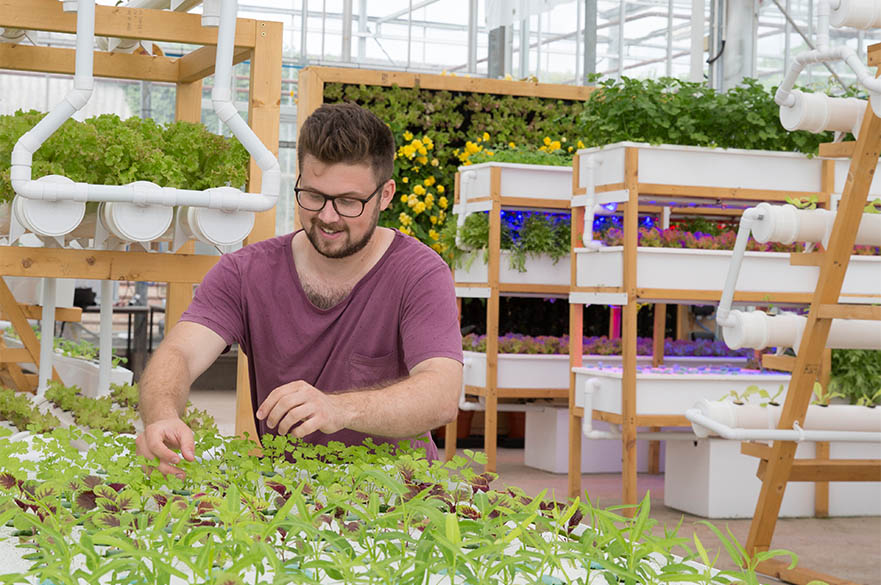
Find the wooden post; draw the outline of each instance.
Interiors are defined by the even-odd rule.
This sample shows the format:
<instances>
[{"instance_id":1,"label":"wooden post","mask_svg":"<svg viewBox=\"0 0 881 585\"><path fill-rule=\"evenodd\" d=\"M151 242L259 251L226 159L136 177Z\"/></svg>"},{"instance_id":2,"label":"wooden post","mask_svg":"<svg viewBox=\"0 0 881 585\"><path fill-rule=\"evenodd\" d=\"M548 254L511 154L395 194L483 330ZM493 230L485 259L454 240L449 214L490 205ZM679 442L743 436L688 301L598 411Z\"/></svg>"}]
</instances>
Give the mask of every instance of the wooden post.
<instances>
[{"instance_id":1,"label":"wooden post","mask_svg":"<svg viewBox=\"0 0 881 585\"><path fill-rule=\"evenodd\" d=\"M581 480L582 440L582 417L576 416L575 405L575 375L573 368L583 366L583 313L584 305L572 303L570 299L569 312L569 334L570 338L569 353L569 393L568 408L569 412L568 473L568 497L573 498L581 496L582 484ZM570 270L570 290L575 287L577 280L576 249L582 246L585 207L573 207L571 211ZM573 195L579 192L579 155L574 155L573 160ZM592 416L592 412L585 412L582 416Z\"/></svg>"},{"instance_id":2,"label":"wooden post","mask_svg":"<svg viewBox=\"0 0 881 585\"><path fill-rule=\"evenodd\" d=\"M653 343L652 366L656 367L664 363L665 334L666 324L666 313L667 305L663 303L655 303L654 308L653 333Z\"/></svg>"},{"instance_id":3,"label":"wooden post","mask_svg":"<svg viewBox=\"0 0 881 585\"><path fill-rule=\"evenodd\" d=\"M248 118L250 126L268 149L278 156L278 136L280 117L281 78L279 74L282 64L283 25L279 22L256 21L255 44L251 57ZM247 431L256 442L258 436L253 417L255 407L252 403L248 372L247 358L240 349L237 362L236 434L241 435ZM270 210L256 215L254 228L245 241L245 246L275 236L275 207ZM262 172L252 157L249 167L248 192L257 193L261 190Z\"/></svg>"},{"instance_id":4,"label":"wooden post","mask_svg":"<svg viewBox=\"0 0 881 585\"><path fill-rule=\"evenodd\" d=\"M627 303L623 308L622 339L622 395L621 399L622 415L622 504L627 505L636 505L638 496L637 483L636 409L636 356L637 318L636 276L638 219L638 149L628 147L625 151L625 187L629 192L629 201L624 205L623 216L624 247L623 252L623 287L627 297ZM622 512L631 516L634 509L630 508Z\"/></svg>"},{"instance_id":5,"label":"wooden post","mask_svg":"<svg viewBox=\"0 0 881 585\"><path fill-rule=\"evenodd\" d=\"M815 516L819 518L824 518L829 516L829 481L817 481L815 484ZM831 374L831 349L825 348L823 352L823 356L819 378L818 380L823 387L825 392L830 392L829 385ZM830 457L830 443L825 441L815 443L815 459L820 460L828 460Z\"/></svg>"},{"instance_id":6,"label":"wooden post","mask_svg":"<svg viewBox=\"0 0 881 585\"><path fill-rule=\"evenodd\" d=\"M810 310L778 427L782 429L790 428L796 420L802 425L811 398L813 383L819 375L832 318L819 318L820 306L837 304L867 196L881 152L881 121L867 105L840 204L827 249L823 256L816 290ZM795 442L775 441L772 447L746 547L748 554L769 550L784 493L792 467L796 446Z\"/></svg>"},{"instance_id":7,"label":"wooden post","mask_svg":"<svg viewBox=\"0 0 881 585\"><path fill-rule=\"evenodd\" d=\"M460 411L457 411L457 417L445 426L444 461L451 461L456 452L458 429L458 415ZM458 320L461 327L462 315L462 298L457 297L456 302L457 306ZM456 174L457 179L456 183L458 188L458 173Z\"/></svg>"},{"instance_id":8,"label":"wooden post","mask_svg":"<svg viewBox=\"0 0 881 585\"><path fill-rule=\"evenodd\" d=\"M486 358L487 362L485 418L485 449L487 457L486 471L496 472L498 413L498 354L500 289L499 284L500 261L501 211L501 168L492 166L490 177L490 194L492 198L492 205L489 215L489 248L488 271L490 295L487 301L487 339Z\"/></svg>"}]
</instances>

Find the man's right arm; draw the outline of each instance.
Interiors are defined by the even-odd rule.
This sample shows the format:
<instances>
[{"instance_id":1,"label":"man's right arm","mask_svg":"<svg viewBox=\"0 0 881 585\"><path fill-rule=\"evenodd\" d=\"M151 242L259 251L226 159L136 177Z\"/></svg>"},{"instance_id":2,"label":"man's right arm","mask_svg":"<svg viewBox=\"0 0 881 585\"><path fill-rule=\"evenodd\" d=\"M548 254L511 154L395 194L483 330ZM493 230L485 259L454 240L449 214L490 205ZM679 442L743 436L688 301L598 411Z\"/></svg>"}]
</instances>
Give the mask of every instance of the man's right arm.
<instances>
[{"instance_id":1,"label":"man's right arm","mask_svg":"<svg viewBox=\"0 0 881 585\"><path fill-rule=\"evenodd\" d=\"M193 322L178 322L161 344L149 362L140 383L140 411L145 427L144 433L136 441L138 453L150 459L159 458L159 472L181 475L182 471L174 466L180 458L172 449L179 449L185 459L192 461L194 456L193 433L179 418L184 411L190 387L194 380L211 365L227 345L222 337L207 327Z\"/></svg>"}]
</instances>

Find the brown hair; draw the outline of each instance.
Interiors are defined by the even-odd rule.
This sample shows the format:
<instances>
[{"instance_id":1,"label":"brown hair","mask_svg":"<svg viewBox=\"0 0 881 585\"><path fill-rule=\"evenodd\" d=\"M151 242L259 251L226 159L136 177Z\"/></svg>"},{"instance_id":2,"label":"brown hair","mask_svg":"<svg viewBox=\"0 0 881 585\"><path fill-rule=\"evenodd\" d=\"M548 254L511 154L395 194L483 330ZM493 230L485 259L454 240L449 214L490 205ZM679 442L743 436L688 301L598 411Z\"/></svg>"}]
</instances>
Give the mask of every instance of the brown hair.
<instances>
[{"instance_id":1,"label":"brown hair","mask_svg":"<svg viewBox=\"0 0 881 585\"><path fill-rule=\"evenodd\" d=\"M334 104L321 106L308 117L300 130L297 146L298 167L302 168L304 159L307 154L326 164L344 163L349 164L368 164L372 169L378 182L391 178L394 169L395 143L393 135L389 127L370 111L354 104Z\"/></svg>"}]
</instances>

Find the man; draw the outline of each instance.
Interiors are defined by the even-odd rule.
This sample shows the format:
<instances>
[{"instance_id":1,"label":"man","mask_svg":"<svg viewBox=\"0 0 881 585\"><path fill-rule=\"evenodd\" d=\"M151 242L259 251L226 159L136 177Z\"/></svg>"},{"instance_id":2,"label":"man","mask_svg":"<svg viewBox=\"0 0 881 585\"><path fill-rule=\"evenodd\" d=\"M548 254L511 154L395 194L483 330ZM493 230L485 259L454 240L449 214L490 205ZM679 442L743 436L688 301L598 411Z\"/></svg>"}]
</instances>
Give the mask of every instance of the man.
<instances>
[{"instance_id":1,"label":"man","mask_svg":"<svg viewBox=\"0 0 881 585\"><path fill-rule=\"evenodd\" d=\"M302 230L245 247L221 258L199 286L192 303L152 357L141 382L140 401L145 430L137 439L138 454L159 461L159 472L183 475L176 450L188 461L194 458L193 432L180 420L191 383L234 341L248 355L250 386L258 433L290 434L317 444L335 440L354 445L371 435L378 443L422 436L427 438L427 457L438 457L428 431L455 418L462 376L461 341L451 272L432 249L395 230L377 227L379 213L394 199L394 139L388 127L373 114L352 104L319 107L304 123L298 141L299 173L295 190Z\"/></svg>"}]
</instances>

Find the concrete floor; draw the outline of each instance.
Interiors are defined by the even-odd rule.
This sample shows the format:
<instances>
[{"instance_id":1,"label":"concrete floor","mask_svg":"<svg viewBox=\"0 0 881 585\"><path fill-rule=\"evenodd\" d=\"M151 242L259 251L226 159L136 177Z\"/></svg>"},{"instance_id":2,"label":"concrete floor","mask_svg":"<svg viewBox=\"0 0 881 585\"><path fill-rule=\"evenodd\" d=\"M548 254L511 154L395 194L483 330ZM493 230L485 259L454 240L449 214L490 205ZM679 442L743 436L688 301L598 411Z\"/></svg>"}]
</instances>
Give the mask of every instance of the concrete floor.
<instances>
[{"instance_id":1,"label":"concrete floor","mask_svg":"<svg viewBox=\"0 0 881 585\"><path fill-rule=\"evenodd\" d=\"M797 554L803 567L863 585L881 585L881 517L819 518L778 519L772 547L790 550ZM718 568L734 568L727 554L708 528L697 523L702 519L664 506L664 475L641 474L639 478L640 497L651 491L652 518L657 521L655 532L661 534L664 527L673 528L682 520L679 535L690 539L695 531L711 556L719 552ZM566 474L553 474L523 465L523 449L500 449L498 456L498 479L494 486L516 485L532 496L546 490L549 497L565 498L567 487ZM196 407L206 410L214 416L222 433L232 434L235 426L235 393L231 391L194 391L190 397ZM588 493L594 505L605 507L621 504L621 483L618 474L584 474L582 478L583 489ZM724 532L727 527L743 545L750 528L750 519L715 520L714 524ZM761 578L762 583L778 583L772 578Z\"/></svg>"}]
</instances>

